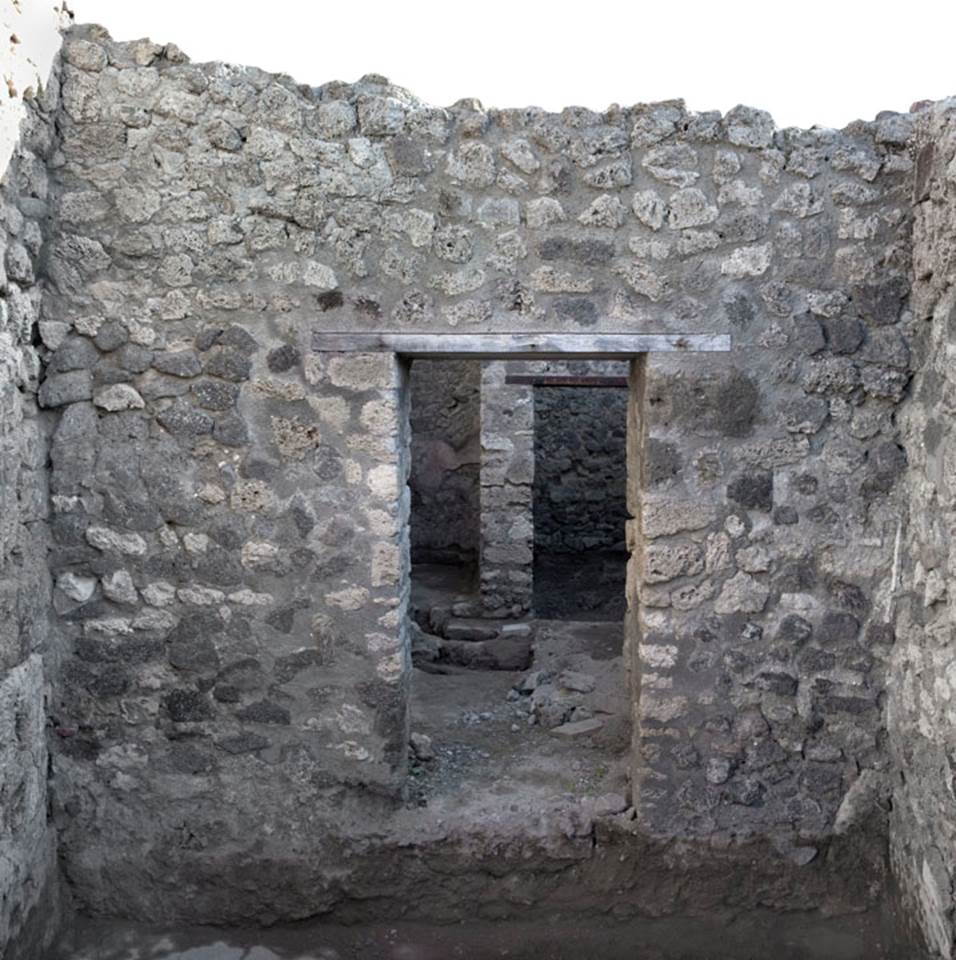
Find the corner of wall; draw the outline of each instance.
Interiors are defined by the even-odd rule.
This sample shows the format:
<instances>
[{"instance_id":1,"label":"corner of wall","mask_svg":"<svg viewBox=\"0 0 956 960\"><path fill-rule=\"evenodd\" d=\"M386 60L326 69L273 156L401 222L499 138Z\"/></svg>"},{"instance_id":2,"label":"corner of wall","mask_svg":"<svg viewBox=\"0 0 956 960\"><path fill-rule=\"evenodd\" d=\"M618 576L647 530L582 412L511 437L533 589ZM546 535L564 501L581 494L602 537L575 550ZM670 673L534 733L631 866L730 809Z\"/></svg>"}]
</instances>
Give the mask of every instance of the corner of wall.
<instances>
[{"instance_id":1,"label":"corner of wall","mask_svg":"<svg viewBox=\"0 0 956 960\"><path fill-rule=\"evenodd\" d=\"M46 739L50 587L46 561L47 537L46 441L35 398L42 364L36 345L42 298L40 268L49 198L47 163L56 138L53 118L58 102L58 75L53 65L66 13L22 8L5 2L0 10L3 43L10 43L9 57L4 57L4 96L0 98L0 797L5 798L0 813L0 954L11 959L39 957L58 931L60 911L55 838L48 821L48 757Z\"/></svg>"},{"instance_id":2,"label":"corner of wall","mask_svg":"<svg viewBox=\"0 0 956 960\"><path fill-rule=\"evenodd\" d=\"M891 668L887 721L892 759L893 795L890 842L893 867L905 911L936 956L952 957L956 932L956 864L952 855L956 838L956 714L952 704L956 686L953 664L953 615L950 583L956 570L956 547L949 518L956 503L956 475L953 470L956 435L951 429L954 377L951 358L956 331L956 114L956 99L934 104L920 115L915 142L912 335L915 375L900 427L907 454L906 494L895 598L896 643Z\"/></svg>"}]
</instances>

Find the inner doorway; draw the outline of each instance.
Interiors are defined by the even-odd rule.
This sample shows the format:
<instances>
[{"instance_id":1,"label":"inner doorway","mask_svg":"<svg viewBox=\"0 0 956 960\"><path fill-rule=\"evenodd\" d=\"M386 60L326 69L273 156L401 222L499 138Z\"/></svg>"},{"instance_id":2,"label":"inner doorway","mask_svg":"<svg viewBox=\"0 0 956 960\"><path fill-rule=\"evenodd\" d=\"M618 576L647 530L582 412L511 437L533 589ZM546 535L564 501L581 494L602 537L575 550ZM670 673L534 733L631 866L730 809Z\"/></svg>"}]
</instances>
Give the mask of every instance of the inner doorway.
<instances>
[{"instance_id":1,"label":"inner doorway","mask_svg":"<svg viewBox=\"0 0 956 960\"><path fill-rule=\"evenodd\" d=\"M540 363L414 358L409 369L411 602L409 625L412 647L410 783L413 801L441 809L484 799L492 805L520 803L539 808L561 794L627 797L631 724L624 647L628 362L551 361ZM509 600L491 612L485 603L477 567L495 562L494 596ZM522 588L534 572L536 603L517 602ZM524 382L521 375L531 369L559 379ZM588 373L587 390L567 382Z\"/></svg>"},{"instance_id":2,"label":"inner doorway","mask_svg":"<svg viewBox=\"0 0 956 960\"><path fill-rule=\"evenodd\" d=\"M567 375L545 375L534 379L533 591L532 608L539 619L622 623L626 607L625 588L628 553L625 542L627 457L626 446L628 392L628 365L618 363L592 364L581 362L569 364Z\"/></svg>"}]
</instances>

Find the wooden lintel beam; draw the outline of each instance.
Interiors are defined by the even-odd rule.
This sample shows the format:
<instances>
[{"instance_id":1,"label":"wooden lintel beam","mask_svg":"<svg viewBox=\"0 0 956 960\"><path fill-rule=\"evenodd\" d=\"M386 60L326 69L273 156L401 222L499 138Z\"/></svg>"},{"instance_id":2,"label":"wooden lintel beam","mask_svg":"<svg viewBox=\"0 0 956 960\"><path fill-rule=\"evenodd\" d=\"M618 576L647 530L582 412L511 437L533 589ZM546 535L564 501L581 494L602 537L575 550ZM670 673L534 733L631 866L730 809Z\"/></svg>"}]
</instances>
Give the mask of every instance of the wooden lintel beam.
<instances>
[{"instance_id":1,"label":"wooden lintel beam","mask_svg":"<svg viewBox=\"0 0 956 960\"><path fill-rule=\"evenodd\" d=\"M411 357L497 359L619 359L650 352L723 352L731 349L731 337L726 334L562 334L541 333L513 334L468 334L313 332L312 349L317 352L387 352Z\"/></svg>"}]
</instances>

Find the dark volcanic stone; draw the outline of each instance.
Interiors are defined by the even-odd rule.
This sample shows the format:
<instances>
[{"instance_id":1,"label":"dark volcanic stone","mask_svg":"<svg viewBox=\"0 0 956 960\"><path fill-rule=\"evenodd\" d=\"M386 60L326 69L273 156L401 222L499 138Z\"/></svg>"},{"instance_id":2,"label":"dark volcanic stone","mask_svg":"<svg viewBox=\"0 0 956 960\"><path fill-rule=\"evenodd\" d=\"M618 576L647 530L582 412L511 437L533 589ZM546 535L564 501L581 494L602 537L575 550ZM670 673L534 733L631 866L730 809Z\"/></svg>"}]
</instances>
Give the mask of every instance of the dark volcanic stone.
<instances>
[{"instance_id":1,"label":"dark volcanic stone","mask_svg":"<svg viewBox=\"0 0 956 960\"><path fill-rule=\"evenodd\" d=\"M202 352L208 351L217 341L222 331L221 327L210 326L205 328L197 335L195 343L198 350Z\"/></svg>"},{"instance_id":2,"label":"dark volcanic stone","mask_svg":"<svg viewBox=\"0 0 956 960\"><path fill-rule=\"evenodd\" d=\"M180 741L170 744L169 752L166 759L169 769L177 773L193 775L215 772L218 768L218 762L208 751L191 742Z\"/></svg>"},{"instance_id":3,"label":"dark volcanic stone","mask_svg":"<svg viewBox=\"0 0 956 960\"><path fill-rule=\"evenodd\" d=\"M547 261L560 260L572 262L590 266L600 265L609 263L614 258L614 249L613 244L602 240L590 239L583 239L579 240L562 237L551 237L543 241L539 247L539 254L542 259Z\"/></svg>"},{"instance_id":4,"label":"dark volcanic stone","mask_svg":"<svg viewBox=\"0 0 956 960\"><path fill-rule=\"evenodd\" d=\"M241 699L241 691L235 685L229 684L219 684L214 687L213 692L214 699L220 702L227 703L238 703Z\"/></svg>"},{"instance_id":5,"label":"dark volcanic stone","mask_svg":"<svg viewBox=\"0 0 956 960\"><path fill-rule=\"evenodd\" d=\"M237 711L235 716L241 721L267 724L286 725L291 724L291 716L288 709L270 701L257 701Z\"/></svg>"},{"instance_id":6,"label":"dark volcanic stone","mask_svg":"<svg viewBox=\"0 0 956 960\"><path fill-rule=\"evenodd\" d=\"M895 630L893 624L883 623L875 623L869 625L866 632L866 640L869 645L886 646L891 646L895 641Z\"/></svg>"},{"instance_id":7,"label":"dark volcanic stone","mask_svg":"<svg viewBox=\"0 0 956 960\"><path fill-rule=\"evenodd\" d=\"M217 343L222 346L234 349L246 354L253 354L258 348L258 342L244 327L234 324L221 332L217 338Z\"/></svg>"},{"instance_id":8,"label":"dark volcanic stone","mask_svg":"<svg viewBox=\"0 0 956 960\"><path fill-rule=\"evenodd\" d=\"M260 735L249 732L244 732L239 734L219 740L216 745L225 752L235 755L257 752L266 748L270 745L270 740Z\"/></svg>"},{"instance_id":9,"label":"dark volcanic stone","mask_svg":"<svg viewBox=\"0 0 956 960\"><path fill-rule=\"evenodd\" d=\"M137 344L128 343L115 352L115 359L121 369L133 373L142 373L149 369L153 359L152 351Z\"/></svg>"},{"instance_id":10,"label":"dark volcanic stone","mask_svg":"<svg viewBox=\"0 0 956 960\"><path fill-rule=\"evenodd\" d=\"M234 406L238 397L240 388L238 385L215 380L203 379L192 385L192 393L200 407L208 410L223 411L230 409Z\"/></svg>"},{"instance_id":11,"label":"dark volcanic stone","mask_svg":"<svg viewBox=\"0 0 956 960\"><path fill-rule=\"evenodd\" d=\"M650 437L647 442L644 461L647 481L652 485L658 485L673 479L680 474L682 466L682 458L676 445Z\"/></svg>"},{"instance_id":12,"label":"dark volcanic stone","mask_svg":"<svg viewBox=\"0 0 956 960\"><path fill-rule=\"evenodd\" d=\"M815 699L814 704L819 711L826 715L837 713L848 713L854 715L861 715L878 709L877 700L860 697L830 695Z\"/></svg>"},{"instance_id":13,"label":"dark volcanic stone","mask_svg":"<svg viewBox=\"0 0 956 960\"><path fill-rule=\"evenodd\" d=\"M810 556L805 557L785 563L775 579L775 587L782 592L802 592L813 588L817 582L817 574L815 557Z\"/></svg>"},{"instance_id":14,"label":"dark volcanic stone","mask_svg":"<svg viewBox=\"0 0 956 960\"><path fill-rule=\"evenodd\" d=\"M81 337L68 337L54 353L48 366L48 370L54 373L63 373L71 371L90 369L99 361L99 355L96 349L88 339Z\"/></svg>"},{"instance_id":15,"label":"dark volcanic stone","mask_svg":"<svg viewBox=\"0 0 956 960\"><path fill-rule=\"evenodd\" d=\"M248 430L245 423L238 414L230 412L217 417L213 430L213 438L225 446L234 447L241 447L247 444L249 440Z\"/></svg>"},{"instance_id":16,"label":"dark volcanic stone","mask_svg":"<svg viewBox=\"0 0 956 960\"><path fill-rule=\"evenodd\" d=\"M864 320L876 326L885 326L894 324L899 320L904 302L909 292L909 282L903 277L895 277L880 283L856 288L854 299L860 314Z\"/></svg>"},{"instance_id":17,"label":"dark volcanic stone","mask_svg":"<svg viewBox=\"0 0 956 960\"><path fill-rule=\"evenodd\" d=\"M758 406L759 396L756 384L751 378L737 371L733 371L729 376L720 380L714 390L712 405L716 425L726 436L739 437L746 436L752 428Z\"/></svg>"},{"instance_id":18,"label":"dark volcanic stone","mask_svg":"<svg viewBox=\"0 0 956 960\"><path fill-rule=\"evenodd\" d=\"M278 683L287 683L302 671L314 666L321 665L322 658L318 650L302 650L294 653L276 658L273 674Z\"/></svg>"},{"instance_id":19,"label":"dark volcanic stone","mask_svg":"<svg viewBox=\"0 0 956 960\"><path fill-rule=\"evenodd\" d=\"M866 610L869 604L865 593L858 585L832 578L827 581L827 590L837 603L846 609L858 615L862 615Z\"/></svg>"},{"instance_id":20,"label":"dark volcanic stone","mask_svg":"<svg viewBox=\"0 0 956 960\"><path fill-rule=\"evenodd\" d=\"M796 678L788 674L776 672L765 671L757 675L754 681L754 686L760 690L782 696L793 696L797 693L798 683Z\"/></svg>"},{"instance_id":21,"label":"dark volcanic stone","mask_svg":"<svg viewBox=\"0 0 956 960\"><path fill-rule=\"evenodd\" d=\"M773 506L773 474L768 471L755 471L737 476L727 487L727 495L729 499L748 509L753 509L763 511L770 511Z\"/></svg>"},{"instance_id":22,"label":"dark volcanic stone","mask_svg":"<svg viewBox=\"0 0 956 960\"><path fill-rule=\"evenodd\" d=\"M822 326L816 318L809 314L805 314L795 319L793 337L794 341L806 355L812 356L825 348L826 340Z\"/></svg>"},{"instance_id":23,"label":"dark volcanic stone","mask_svg":"<svg viewBox=\"0 0 956 960\"><path fill-rule=\"evenodd\" d=\"M841 643L855 640L860 630L860 624L856 617L851 614L840 611L831 610L826 613L817 632L818 639L823 643Z\"/></svg>"},{"instance_id":24,"label":"dark volcanic stone","mask_svg":"<svg viewBox=\"0 0 956 960\"><path fill-rule=\"evenodd\" d=\"M751 301L744 295L740 293L735 293L724 302L724 311L729 321L738 326L746 326L755 318L755 309Z\"/></svg>"},{"instance_id":25,"label":"dark volcanic stone","mask_svg":"<svg viewBox=\"0 0 956 960\"><path fill-rule=\"evenodd\" d=\"M266 361L269 370L274 373L279 373L287 371L295 366L299 363L301 358L299 350L291 344L285 344L270 351L267 356Z\"/></svg>"},{"instance_id":26,"label":"dark volcanic stone","mask_svg":"<svg viewBox=\"0 0 956 960\"><path fill-rule=\"evenodd\" d=\"M891 441L887 441L868 451L867 470L867 477L860 488L863 496L869 499L889 492L905 469L907 464L906 454L902 447Z\"/></svg>"},{"instance_id":27,"label":"dark volcanic stone","mask_svg":"<svg viewBox=\"0 0 956 960\"><path fill-rule=\"evenodd\" d=\"M320 309L324 312L344 306L344 296L340 290L333 290L318 295L316 299Z\"/></svg>"},{"instance_id":28,"label":"dark volcanic stone","mask_svg":"<svg viewBox=\"0 0 956 960\"><path fill-rule=\"evenodd\" d=\"M218 670L220 661L215 646L208 637L200 637L193 639L178 640L169 645L169 655L170 664L179 670L202 671L213 671Z\"/></svg>"},{"instance_id":29,"label":"dark volcanic stone","mask_svg":"<svg viewBox=\"0 0 956 960\"><path fill-rule=\"evenodd\" d=\"M506 637L477 641L465 640L445 640L442 645L441 658L457 665L475 669L508 670L525 670L530 666L532 654L531 639L526 637Z\"/></svg>"},{"instance_id":30,"label":"dark volcanic stone","mask_svg":"<svg viewBox=\"0 0 956 960\"><path fill-rule=\"evenodd\" d=\"M205 372L209 375L218 377L227 381L240 382L249 378L251 371L252 362L250 358L238 350L225 348L216 348L206 359L204 365Z\"/></svg>"},{"instance_id":31,"label":"dark volcanic stone","mask_svg":"<svg viewBox=\"0 0 956 960\"><path fill-rule=\"evenodd\" d=\"M264 618L267 624L278 632L286 635L290 633L294 625L295 607L291 606L283 606L272 611Z\"/></svg>"},{"instance_id":32,"label":"dark volcanic stone","mask_svg":"<svg viewBox=\"0 0 956 960\"><path fill-rule=\"evenodd\" d=\"M794 479L793 484L794 489L800 494L808 496L816 492L818 488L818 482L817 478L810 474L805 473L798 476Z\"/></svg>"},{"instance_id":33,"label":"dark volcanic stone","mask_svg":"<svg viewBox=\"0 0 956 960\"><path fill-rule=\"evenodd\" d=\"M831 351L836 354L843 355L848 355L857 351L864 341L864 327L858 319L850 317L837 317L828 319L825 325L827 340Z\"/></svg>"},{"instance_id":34,"label":"dark volcanic stone","mask_svg":"<svg viewBox=\"0 0 956 960\"><path fill-rule=\"evenodd\" d=\"M813 628L811 623L799 615L789 614L781 621L776 634L776 639L794 647L799 647L808 641L813 636Z\"/></svg>"},{"instance_id":35,"label":"dark volcanic stone","mask_svg":"<svg viewBox=\"0 0 956 960\"><path fill-rule=\"evenodd\" d=\"M76 656L88 662L101 662L120 661L128 663L141 663L158 658L163 653L164 645L160 640L134 636L122 638L118 640L111 638L81 637L77 639L75 646Z\"/></svg>"},{"instance_id":36,"label":"dark volcanic stone","mask_svg":"<svg viewBox=\"0 0 956 960\"><path fill-rule=\"evenodd\" d=\"M109 321L100 326L94 338L94 342L97 348L104 352L111 352L121 347L129 341L129 335L126 329L118 321Z\"/></svg>"},{"instance_id":37,"label":"dark volcanic stone","mask_svg":"<svg viewBox=\"0 0 956 960\"><path fill-rule=\"evenodd\" d=\"M190 350L169 351L156 354L151 361L154 368L164 373L183 378L198 376L202 368L199 358L196 353Z\"/></svg>"},{"instance_id":38,"label":"dark volcanic stone","mask_svg":"<svg viewBox=\"0 0 956 960\"><path fill-rule=\"evenodd\" d=\"M776 525L793 525L797 524L799 520L799 516L796 510L792 507L788 505L783 505L774 509L773 516L773 520Z\"/></svg>"},{"instance_id":39,"label":"dark volcanic stone","mask_svg":"<svg viewBox=\"0 0 956 960\"><path fill-rule=\"evenodd\" d=\"M555 314L560 320L572 322L582 326L593 326L599 318L597 307L593 301L587 298L567 297L559 297L554 300L553 307Z\"/></svg>"},{"instance_id":40,"label":"dark volcanic stone","mask_svg":"<svg viewBox=\"0 0 956 960\"><path fill-rule=\"evenodd\" d=\"M214 711L212 706L204 695L196 690L178 689L170 692L163 697L163 704L171 720L175 722L199 722L213 718Z\"/></svg>"},{"instance_id":41,"label":"dark volcanic stone","mask_svg":"<svg viewBox=\"0 0 956 960\"><path fill-rule=\"evenodd\" d=\"M122 695L129 688L130 678L126 672L118 668L107 668L89 681L87 687L91 694L100 698L107 698Z\"/></svg>"},{"instance_id":42,"label":"dark volcanic stone","mask_svg":"<svg viewBox=\"0 0 956 960\"><path fill-rule=\"evenodd\" d=\"M158 422L174 436L189 438L211 433L213 428L213 419L180 399L171 406L157 415Z\"/></svg>"},{"instance_id":43,"label":"dark volcanic stone","mask_svg":"<svg viewBox=\"0 0 956 960\"><path fill-rule=\"evenodd\" d=\"M93 394L92 374L87 370L75 370L70 372L49 376L41 383L38 393L38 402L41 407L48 408L55 408L68 404L91 399Z\"/></svg>"},{"instance_id":44,"label":"dark volcanic stone","mask_svg":"<svg viewBox=\"0 0 956 960\"><path fill-rule=\"evenodd\" d=\"M815 672L827 671L833 669L836 664L836 658L834 654L820 649L816 647L806 647L799 655L798 660L801 670Z\"/></svg>"}]
</instances>

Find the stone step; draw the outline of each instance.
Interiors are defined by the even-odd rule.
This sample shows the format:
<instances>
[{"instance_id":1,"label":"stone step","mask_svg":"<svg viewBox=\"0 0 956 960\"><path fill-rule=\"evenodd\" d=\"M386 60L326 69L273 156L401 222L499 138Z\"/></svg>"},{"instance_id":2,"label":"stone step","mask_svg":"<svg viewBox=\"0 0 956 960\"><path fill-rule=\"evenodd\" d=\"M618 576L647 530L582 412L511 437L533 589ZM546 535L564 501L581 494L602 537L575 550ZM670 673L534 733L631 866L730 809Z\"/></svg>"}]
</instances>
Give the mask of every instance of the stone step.
<instances>
[{"instance_id":1,"label":"stone step","mask_svg":"<svg viewBox=\"0 0 956 960\"><path fill-rule=\"evenodd\" d=\"M490 640L474 641L444 640L441 650L441 659L446 662L473 669L520 671L527 670L532 661L532 646L530 638L498 637Z\"/></svg>"},{"instance_id":2,"label":"stone step","mask_svg":"<svg viewBox=\"0 0 956 960\"><path fill-rule=\"evenodd\" d=\"M593 718L585 720L570 722L562 724L549 730L549 733L557 737L571 739L588 736L598 732L604 727L604 721L597 718Z\"/></svg>"}]
</instances>

